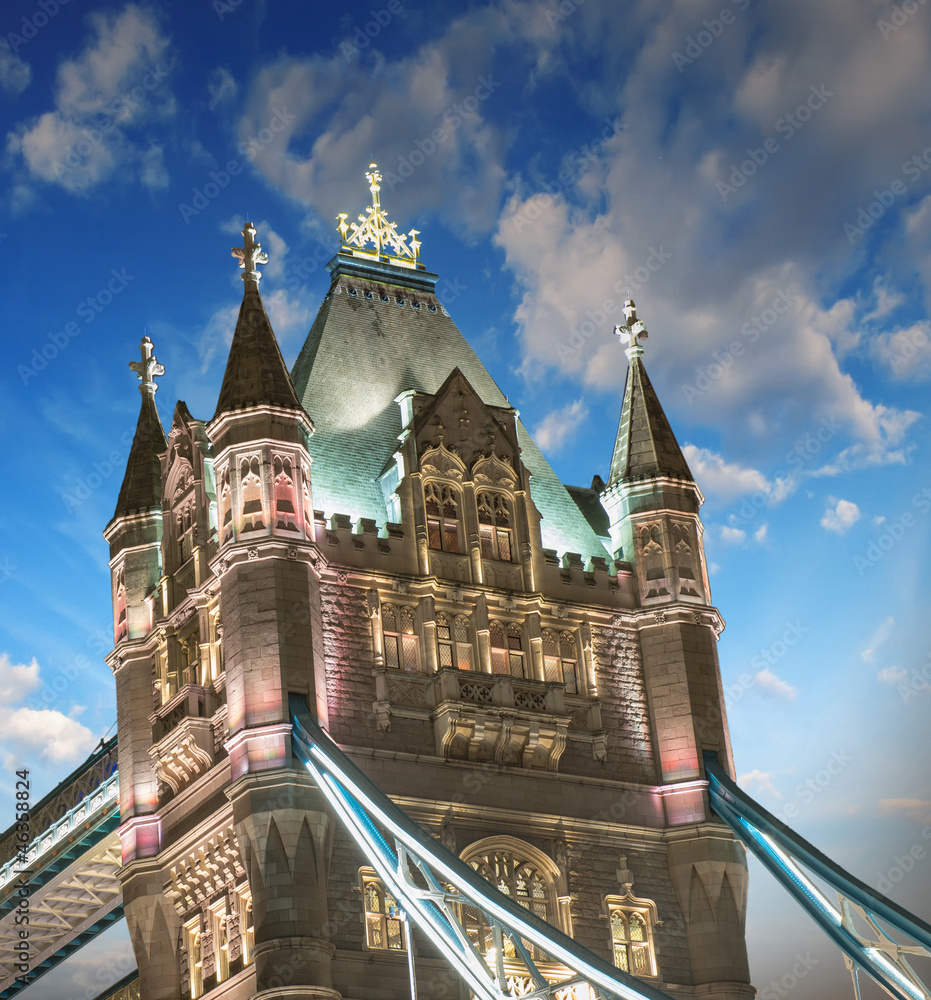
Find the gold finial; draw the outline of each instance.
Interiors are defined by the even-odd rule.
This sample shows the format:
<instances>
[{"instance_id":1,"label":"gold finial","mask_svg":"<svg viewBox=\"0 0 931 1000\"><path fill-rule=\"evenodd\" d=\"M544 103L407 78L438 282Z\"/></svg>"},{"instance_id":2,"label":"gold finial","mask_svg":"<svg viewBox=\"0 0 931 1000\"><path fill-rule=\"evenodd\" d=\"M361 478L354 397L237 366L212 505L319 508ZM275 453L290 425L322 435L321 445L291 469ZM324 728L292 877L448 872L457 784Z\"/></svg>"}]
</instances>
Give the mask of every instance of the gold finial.
<instances>
[{"instance_id":1,"label":"gold finial","mask_svg":"<svg viewBox=\"0 0 931 1000\"><path fill-rule=\"evenodd\" d=\"M416 239L420 232L412 228L407 234L398 234L396 223L389 222L380 202L380 184L382 177L375 163L371 163L365 175L369 183L372 204L366 207L366 213L358 215L358 222L347 223L348 213L340 213L337 217L342 249L356 256L378 259L384 257L394 263L409 267L417 267L421 242ZM374 246L374 252L363 249L370 244Z\"/></svg>"},{"instance_id":2,"label":"gold finial","mask_svg":"<svg viewBox=\"0 0 931 1000\"><path fill-rule=\"evenodd\" d=\"M265 265L268 261L268 256L261 248L261 244L254 241L256 230L251 222L246 222L243 231L244 246L239 248L232 248L231 255L239 259L239 266L244 272L241 276L244 282L253 281L257 286L262 274L257 270L257 265Z\"/></svg>"},{"instance_id":3,"label":"gold finial","mask_svg":"<svg viewBox=\"0 0 931 1000\"><path fill-rule=\"evenodd\" d=\"M140 344L141 361L135 362L129 362L129 367L135 371L141 383L138 390L144 395L148 393L153 397L158 388L153 379L164 375L165 369L163 365L159 363L154 355L152 342L148 336L144 336Z\"/></svg>"},{"instance_id":4,"label":"gold finial","mask_svg":"<svg viewBox=\"0 0 931 1000\"><path fill-rule=\"evenodd\" d=\"M625 352L628 358L639 357L643 354L643 347L639 340L648 338L648 333L643 323L637 317L636 307L628 292L628 298L624 305L625 324L616 325L614 331L621 341L629 345Z\"/></svg>"}]
</instances>

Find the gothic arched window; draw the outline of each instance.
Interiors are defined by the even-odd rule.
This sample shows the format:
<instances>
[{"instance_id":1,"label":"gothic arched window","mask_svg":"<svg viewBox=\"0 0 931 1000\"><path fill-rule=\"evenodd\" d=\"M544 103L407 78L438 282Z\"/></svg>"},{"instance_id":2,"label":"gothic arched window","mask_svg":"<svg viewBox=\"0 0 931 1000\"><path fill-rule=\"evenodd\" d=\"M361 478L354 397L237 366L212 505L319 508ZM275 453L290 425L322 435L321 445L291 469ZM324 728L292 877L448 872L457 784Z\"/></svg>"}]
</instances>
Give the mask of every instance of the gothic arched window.
<instances>
[{"instance_id":1,"label":"gothic arched window","mask_svg":"<svg viewBox=\"0 0 931 1000\"><path fill-rule=\"evenodd\" d=\"M398 905L392 894L388 891L372 869L361 869L360 873L365 913L366 943L367 947L374 950L404 951L406 947L404 929Z\"/></svg>"},{"instance_id":2,"label":"gothic arched window","mask_svg":"<svg viewBox=\"0 0 931 1000\"><path fill-rule=\"evenodd\" d=\"M542 645L544 665L544 679L548 682L563 683L568 694L579 694L578 657L575 636L569 631L558 632L546 628L542 634Z\"/></svg>"},{"instance_id":3,"label":"gothic arched window","mask_svg":"<svg viewBox=\"0 0 931 1000\"><path fill-rule=\"evenodd\" d=\"M128 630L124 570L122 566L117 575L116 602L116 609L115 642L117 643L127 636Z\"/></svg>"},{"instance_id":4,"label":"gothic arched window","mask_svg":"<svg viewBox=\"0 0 931 1000\"><path fill-rule=\"evenodd\" d=\"M482 849L480 844L463 852L463 858L476 872L497 889L541 919L558 927L559 922L555 885L555 867L548 859L535 857L536 852L527 845L524 851L519 844L512 849ZM491 930L482 911L475 907L463 904L462 917L466 931L474 946L486 957L494 945ZM504 960L518 958L514 946L508 937L504 940ZM544 957L541 951L529 942L523 942L534 959Z\"/></svg>"},{"instance_id":5,"label":"gothic arched window","mask_svg":"<svg viewBox=\"0 0 931 1000\"><path fill-rule=\"evenodd\" d=\"M522 678L527 677L523 647L523 629L515 623L511 623L505 626L501 623L492 621L489 628L492 659L492 673L509 674L514 677Z\"/></svg>"},{"instance_id":6,"label":"gothic arched window","mask_svg":"<svg viewBox=\"0 0 931 1000\"><path fill-rule=\"evenodd\" d=\"M420 671L420 662L417 637L415 633L413 608L407 607L398 607L388 604L384 604L381 611L384 645L385 665L390 668L416 671Z\"/></svg>"},{"instance_id":7,"label":"gothic arched window","mask_svg":"<svg viewBox=\"0 0 931 1000\"><path fill-rule=\"evenodd\" d=\"M466 670L473 670L473 649L469 619L461 615L456 617L451 621L447 615L441 613L436 616L436 627L438 651L438 661L440 668L453 666Z\"/></svg>"},{"instance_id":8,"label":"gothic arched window","mask_svg":"<svg viewBox=\"0 0 931 1000\"><path fill-rule=\"evenodd\" d=\"M644 572L646 580L662 579L665 575L661 534L659 525L654 524L643 527L640 532L641 549L644 562Z\"/></svg>"},{"instance_id":9,"label":"gothic arched window","mask_svg":"<svg viewBox=\"0 0 931 1000\"><path fill-rule=\"evenodd\" d=\"M457 492L450 487L435 483L429 483L424 487L427 524L428 544L431 549L457 553L461 552L460 543L459 499Z\"/></svg>"},{"instance_id":10,"label":"gothic arched window","mask_svg":"<svg viewBox=\"0 0 931 1000\"><path fill-rule=\"evenodd\" d=\"M240 473L242 504L242 526L244 531L264 528L264 524L260 473L261 469L259 460L257 456L241 460Z\"/></svg>"},{"instance_id":11,"label":"gothic arched window","mask_svg":"<svg viewBox=\"0 0 931 1000\"><path fill-rule=\"evenodd\" d=\"M607 903L614 964L618 969L636 976L656 976L655 954L653 950L651 913L649 909L634 908L609 902Z\"/></svg>"},{"instance_id":12,"label":"gothic arched window","mask_svg":"<svg viewBox=\"0 0 931 1000\"><path fill-rule=\"evenodd\" d=\"M512 561L512 539L511 516L508 502L502 494L482 492L477 497L480 542L482 557L504 561Z\"/></svg>"},{"instance_id":13,"label":"gothic arched window","mask_svg":"<svg viewBox=\"0 0 931 1000\"><path fill-rule=\"evenodd\" d=\"M232 499L229 466L222 468L220 475L221 484L219 505L220 509L220 543L224 543L232 530Z\"/></svg>"}]
</instances>

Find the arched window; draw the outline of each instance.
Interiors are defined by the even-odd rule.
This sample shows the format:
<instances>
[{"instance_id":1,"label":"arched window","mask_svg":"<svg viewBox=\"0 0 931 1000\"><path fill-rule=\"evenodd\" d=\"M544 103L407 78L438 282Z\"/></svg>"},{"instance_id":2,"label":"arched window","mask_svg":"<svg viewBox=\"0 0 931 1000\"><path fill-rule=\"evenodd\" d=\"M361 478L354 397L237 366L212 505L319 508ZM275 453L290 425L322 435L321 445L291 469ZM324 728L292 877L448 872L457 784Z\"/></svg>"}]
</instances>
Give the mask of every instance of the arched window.
<instances>
[{"instance_id":1,"label":"arched window","mask_svg":"<svg viewBox=\"0 0 931 1000\"><path fill-rule=\"evenodd\" d=\"M275 482L274 489L276 527L280 529L293 529L297 527L294 497L293 475L291 458L287 456L275 456L274 461Z\"/></svg>"},{"instance_id":2,"label":"arched window","mask_svg":"<svg viewBox=\"0 0 931 1000\"><path fill-rule=\"evenodd\" d=\"M428 544L431 549L460 553L459 500L456 491L450 487L435 483L429 483L424 487L427 522Z\"/></svg>"},{"instance_id":3,"label":"arched window","mask_svg":"<svg viewBox=\"0 0 931 1000\"><path fill-rule=\"evenodd\" d=\"M448 616L441 613L436 616L436 627L438 650L438 660L440 668L454 666L464 670L473 670L473 650L469 620L464 616L457 616L451 623Z\"/></svg>"},{"instance_id":4,"label":"arched window","mask_svg":"<svg viewBox=\"0 0 931 1000\"><path fill-rule=\"evenodd\" d=\"M226 541L232 530L232 499L230 483L230 473L228 467L223 467L220 476L221 483L220 496L220 538L221 544Z\"/></svg>"},{"instance_id":5,"label":"arched window","mask_svg":"<svg viewBox=\"0 0 931 1000\"><path fill-rule=\"evenodd\" d=\"M185 563L191 556L193 552L193 501L191 499L175 512L176 534L179 556L179 566Z\"/></svg>"},{"instance_id":6,"label":"arched window","mask_svg":"<svg viewBox=\"0 0 931 1000\"><path fill-rule=\"evenodd\" d=\"M263 510L261 493L260 464L257 455L242 460L240 467L240 473L242 504L242 526L244 531L264 528Z\"/></svg>"},{"instance_id":7,"label":"arched window","mask_svg":"<svg viewBox=\"0 0 931 1000\"><path fill-rule=\"evenodd\" d=\"M477 498L480 544L483 558L505 561L512 561L511 517L507 501L503 495L494 493L480 492Z\"/></svg>"},{"instance_id":8,"label":"arched window","mask_svg":"<svg viewBox=\"0 0 931 1000\"><path fill-rule=\"evenodd\" d=\"M389 604L383 604L381 613L384 643L385 666L395 669L401 669L409 671L420 671L420 663L417 637L415 633L413 608L407 607L398 608Z\"/></svg>"},{"instance_id":9,"label":"arched window","mask_svg":"<svg viewBox=\"0 0 931 1000\"><path fill-rule=\"evenodd\" d=\"M117 643L127 636L128 630L124 568L121 567L117 575L115 641Z\"/></svg>"},{"instance_id":10,"label":"arched window","mask_svg":"<svg viewBox=\"0 0 931 1000\"><path fill-rule=\"evenodd\" d=\"M544 679L548 682L563 683L568 694L579 694L578 665L578 654L574 635L567 631L558 632L546 628L542 634L542 645L544 665Z\"/></svg>"},{"instance_id":11,"label":"arched window","mask_svg":"<svg viewBox=\"0 0 931 1000\"><path fill-rule=\"evenodd\" d=\"M399 907L394 897L384 886L372 869L362 869L360 873L365 913L366 945L371 950L404 951L406 946L403 922L400 917Z\"/></svg>"},{"instance_id":12,"label":"arched window","mask_svg":"<svg viewBox=\"0 0 931 1000\"><path fill-rule=\"evenodd\" d=\"M203 934L199 917L185 925L184 929L186 949L188 958L188 965L190 997L194 1000L202 995L204 991L203 978Z\"/></svg>"},{"instance_id":13,"label":"arched window","mask_svg":"<svg viewBox=\"0 0 931 1000\"><path fill-rule=\"evenodd\" d=\"M225 900L212 908L210 914L213 937L216 974L217 981L221 982L228 978L230 973L229 950L229 919L227 914Z\"/></svg>"},{"instance_id":14,"label":"arched window","mask_svg":"<svg viewBox=\"0 0 931 1000\"><path fill-rule=\"evenodd\" d=\"M463 852L463 859L490 884L538 917L557 927L560 925L554 882L555 866L545 858L536 858L532 848L497 849L481 850L481 845L473 845L473 849ZM474 946L486 957L494 946L491 931L481 910L464 904L462 918L467 933ZM512 942L506 938L504 942L504 959L516 959L517 955ZM523 942L534 959L546 958L541 951L529 942Z\"/></svg>"},{"instance_id":15,"label":"arched window","mask_svg":"<svg viewBox=\"0 0 931 1000\"><path fill-rule=\"evenodd\" d=\"M302 477L302 498L305 526L305 532L312 537L313 525L313 513L311 508L310 489L310 483L307 469L302 465L301 469Z\"/></svg>"},{"instance_id":16,"label":"arched window","mask_svg":"<svg viewBox=\"0 0 931 1000\"><path fill-rule=\"evenodd\" d=\"M618 968L633 975L651 977L656 975L656 967L652 939L652 923L650 910L614 904L608 901L608 911L614 963Z\"/></svg>"},{"instance_id":17,"label":"arched window","mask_svg":"<svg viewBox=\"0 0 931 1000\"><path fill-rule=\"evenodd\" d=\"M489 628L492 659L492 673L509 674L514 677L522 678L527 677L523 647L523 632L521 627L515 623L511 623L505 626L501 623L492 621Z\"/></svg>"},{"instance_id":18,"label":"arched window","mask_svg":"<svg viewBox=\"0 0 931 1000\"><path fill-rule=\"evenodd\" d=\"M640 532L641 549L644 562L644 572L646 580L662 579L665 575L660 526L655 524L650 526L644 526Z\"/></svg>"},{"instance_id":19,"label":"arched window","mask_svg":"<svg viewBox=\"0 0 931 1000\"><path fill-rule=\"evenodd\" d=\"M254 920L252 895L248 885L244 885L235 890L236 906L239 919L239 929L241 937L241 948L243 964L247 965L252 963L254 959Z\"/></svg>"}]
</instances>

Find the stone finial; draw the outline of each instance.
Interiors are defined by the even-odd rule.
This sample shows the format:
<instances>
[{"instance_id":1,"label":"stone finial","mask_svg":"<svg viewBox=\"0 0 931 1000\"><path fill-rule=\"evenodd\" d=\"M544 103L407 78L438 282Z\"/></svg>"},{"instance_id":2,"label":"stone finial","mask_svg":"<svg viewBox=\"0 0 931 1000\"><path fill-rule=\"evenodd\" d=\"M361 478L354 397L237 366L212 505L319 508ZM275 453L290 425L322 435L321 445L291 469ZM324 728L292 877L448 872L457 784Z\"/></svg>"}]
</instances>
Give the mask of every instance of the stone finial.
<instances>
[{"instance_id":1,"label":"stone finial","mask_svg":"<svg viewBox=\"0 0 931 1000\"><path fill-rule=\"evenodd\" d=\"M625 893L629 893L632 888L634 879L631 871L629 870L627 856L621 853L619 861L620 866L616 873L617 880L621 885Z\"/></svg>"},{"instance_id":2,"label":"stone finial","mask_svg":"<svg viewBox=\"0 0 931 1000\"><path fill-rule=\"evenodd\" d=\"M129 362L129 367L135 371L141 383L139 389L142 395L148 394L154 397L157 387L153 378L163 376L166 368L158 362L153 352L153 344L149 337L145 336L140 343L141 361Z\"/></svg>"},{"instance_id":3,"label":"stone finial","mask_svg":"<svg viewBox=\"0 0 931 1000\"><path fill-rule=\"evenodd\" d=\"M257 266L267 264L268 256L261 248L261 244L254 241L256 230L251 222L246 222L243 231L244 247L232 248L231 255L239 259L239 266L243 271L242 280L247 283L251 281L257 286L261 278L261 273L257 270Z\"/></svg>"},{"instance_id":4,"label":"stone finial","mask_svg":"<svg viewBox=\"0 0 931 1000\"><path fill-rule=\"evenodd\" d=\"M642 355L643 349L640 340L648 338L648 333L643 323L637 317L636 307L633 301L628 295L623 311L625 315L625 322L615 326L615 334L625 343L629 345L625 352L629 360Z\"/></svg>"}]
</instances>

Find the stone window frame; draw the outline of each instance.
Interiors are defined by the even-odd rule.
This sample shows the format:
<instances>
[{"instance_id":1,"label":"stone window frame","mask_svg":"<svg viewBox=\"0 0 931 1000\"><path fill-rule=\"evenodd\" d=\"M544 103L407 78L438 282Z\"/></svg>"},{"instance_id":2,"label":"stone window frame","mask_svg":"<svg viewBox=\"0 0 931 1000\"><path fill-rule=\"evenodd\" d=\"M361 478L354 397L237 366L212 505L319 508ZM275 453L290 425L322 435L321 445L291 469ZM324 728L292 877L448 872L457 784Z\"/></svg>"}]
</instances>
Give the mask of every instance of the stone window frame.
<instances>
[{"instance_id":1,"label":"stone window frame","mask_svg":"<svg viewBox=\"0 0 931 1000\"><path fill-rule=\"evenodd\" d=\"M209 908L209 916L214 945L214 958L216 982L221 983L230 977L229 946L229 915L226 898L224 897Z\"/></svg>"},{"instance_id":2,"label":"stone window frame","mask_svg":"<svg viewBox=\"0 0 931 1000\"><path fill-rule=\"evenodd\" d=\"M477 488L475 498L481 558L510 563L515 563L514 541L515 517L513 497L499 490ZM482 509L490 511L488 519L483 520ZM506 555L501 554L506 547ZM501 523L503 513L504 524Z\"/></svg>"},{"instance_id":3,"label":"stone window frame","mask_svg":"<svg viewBox=\"0 0 931 1000\"><path fill-rule=\"evenodd\" d=\"M468 615L437 611L434 619L437 641L437 664L439 669L446 667L457 667L462 670L473 671L477 670L476 649L473 624ZM443 648L449 649L448 658L450 662L444 663ZM448 634L442 635L443 628L447 630ZM467 665L463 664L467 659Z\"/></svg>"},{"instance_id":4,"label":"stone window frame","mask_svg":"<svg viewBox=\"0 0 931 1000\"><path fill-rule=\"evenodd\" d=\"M424 673L424 667L420 645L420 637L417 626L417 608L413 606L381 602L380 611L385 668L413 673ZM393 616L395 628L389 630L388 623Z\"/></svg>"},{"instance_id":5,"label":"stone window frame","mask_svg":"<svg viewBox=\"0 0 931 1000\"><path fill-rule=\"evenodd\" d=\"M608 895L603 899L604 915L607 919L608 933L611 950L611 960L616 967L638 978L656 979L659 975L655 944L654 929L658 923L656 903L651 900L636 898L629 892L624 896ZM645 938L643 942L632 941L629 930L631 916L637 916L644 924ZM635 952L645 953L648 972L638 972L633 970ZM616 934L616 917L622 919L625 932L621 939ZM619 949L623 949L627 968L619 962Z\"/></svg>"},{"instance_id":6,"label":"stone window frame","mask_svg":"<svg viewBox=\"0 0 931 1000\"><path fill-rule=\"evenodd\" d=\"M426 520L428 548L433 551L441 551L459 555L467 555L463 516L463 495L461 486L447 481L431 478L423 483L424 499L424 511ZM437 510L433 514L429 509L431 500L435 502ZM448 513L447 506L451 503L454 507L454 514ZM450 538L454 539L454 547L450 545Z\"/></svg>"},{"instance_id":7,"label":"stone window frame","mask_svg":"<svg viewBox=\"0 0 931 1000\"><path fill-rule=\"evenodd\" d=\"M249 914L253 913L253 899L251 889L247 883L236 887L233 891L233 896L239 919L243 966L252 964L254 960L254 919L250 922L248 918Z\"/></svg>"},{"instance_id":8,"label":"stone window frame","mask_svg":"<svg viewBox=\"0 0 931 1000\"><path fill-rule=\"evenodd\" d=\"M201 915L199 914L183 925L184 942L188 965L189 985L189 995L192 1000L196 1000L204 994L203 955L203 947L204 931Z\"/></svg>"},{"instance_id":9,"label":"stone window frame","mask_svg":"<svg viewBox=\"0 0 931 1000\"><path fill-rule=\"evenodd\" d=\"M511 676L516 679L533 679L532 665L528 657L529 651L525 628L522 623L500 619L490 619L489 624L489 644L491 652L492 674ZM502 644L496 644L495 640L496 629L502 636ZM514 672L519 667L520 673ZM508 669L501 669L504 665Z\"/></svg>"},{"instance_id":10,"label":"stone window frame","mask_svg":"<svg viewBox=\"0 0 931 1000\"><path fill-rule=\"evenodd\" d=\"M405 921L400 918L400 906L372 867L363 866L358 871L358 878L362 896L363 920L364 931L363 936L365 950L391 954L406 954L408 945ZM380 945L372 943L372 923L378 921L384 944ZM369 892L379 894L381 907L378 911L369 907ZM398 946L393 947L388 943L391 939L391 925L396 922ZM398 909L398 916L391 916L390 908Z\"/></svg>"},{"instance_id":11,"label":"stone window frame","mask_svg":"<svg viewBox=\"0 0 931 1000\"><path fill-rule=\"evenodd\" d=\"M588 686L584 674L585 667L580 648L578 629L568 629L549 626L544 626L541 631L541 646L544 672L543 679L547 682L561 683L568 695L584 695ZM567 666L572 663L571 674L573 678L572 684L566 682ZM548 653L547 646L550 636L556 647Z\"/></svg>"}]
</instances>

